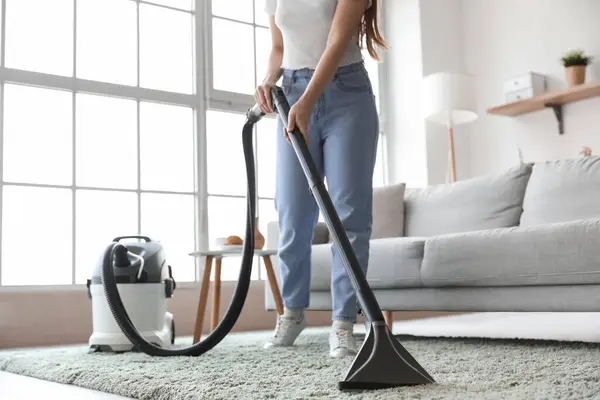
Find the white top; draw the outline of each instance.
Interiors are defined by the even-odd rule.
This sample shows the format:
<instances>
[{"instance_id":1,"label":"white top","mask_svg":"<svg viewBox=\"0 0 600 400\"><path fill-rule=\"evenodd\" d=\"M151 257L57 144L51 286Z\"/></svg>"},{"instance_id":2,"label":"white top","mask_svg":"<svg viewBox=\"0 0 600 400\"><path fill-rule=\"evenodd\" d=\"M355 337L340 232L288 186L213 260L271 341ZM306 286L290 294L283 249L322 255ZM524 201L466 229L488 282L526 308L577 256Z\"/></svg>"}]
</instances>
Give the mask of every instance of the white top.
<instances>
[{"instance_id":1,"label":"white top","mask_svg":"<svg viewBox=\"0 0 600 400\"><path fill-rule=\"evenodd\" d=\"M315 69L325 49L335 10L337 6L338 0L265 0L265 11L270 15L274 15L276 24L282 33L284 51L282 63L282 68L289 69L299 69L306 68ZM356 35L349 43L340 65L345 65L362 61L362 55ZM372 0L365 0L366 9L371 8Z\"/></svg>"}]
</instances>

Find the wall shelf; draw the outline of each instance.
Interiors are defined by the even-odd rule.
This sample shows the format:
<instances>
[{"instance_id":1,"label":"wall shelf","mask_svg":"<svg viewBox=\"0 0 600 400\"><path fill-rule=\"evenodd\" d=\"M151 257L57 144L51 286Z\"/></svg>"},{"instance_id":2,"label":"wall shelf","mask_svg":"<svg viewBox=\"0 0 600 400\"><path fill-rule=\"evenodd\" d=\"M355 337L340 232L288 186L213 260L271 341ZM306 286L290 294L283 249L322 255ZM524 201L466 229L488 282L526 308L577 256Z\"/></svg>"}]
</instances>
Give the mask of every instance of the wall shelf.
<instances>
[{"instance_id":1,"label":"wall shelf","mask_svg":"<svg viewBox=\"0 0 600 400\"><path fill-rule=\"evenodd\" d=\"M513 117L538 111L549 108L553 109L558 122L559 134L564 134L564 127L563 118L564 120L563 106L567 104L595 97L600 97L600 82L592 82L563 90L554 92L549 92L533 98L511 103L488 109L488 114L508 116Z\"/></svg>"}]
</instances>

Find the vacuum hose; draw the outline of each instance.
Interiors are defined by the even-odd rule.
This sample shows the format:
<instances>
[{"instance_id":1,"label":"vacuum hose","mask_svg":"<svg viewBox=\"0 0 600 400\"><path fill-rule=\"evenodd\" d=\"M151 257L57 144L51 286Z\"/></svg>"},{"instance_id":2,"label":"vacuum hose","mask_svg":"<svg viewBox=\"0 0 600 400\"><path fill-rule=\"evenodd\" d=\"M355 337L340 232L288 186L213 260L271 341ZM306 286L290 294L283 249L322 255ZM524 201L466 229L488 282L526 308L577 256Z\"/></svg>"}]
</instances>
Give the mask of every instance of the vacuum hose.
<instances>
[{"instance_id":1,"label":"vacuum hose","mask_svg":"<svg viewBox=\"0 0 600 400\"><path fill-rule=\"evenodd\" d=\"M112 314L121 330L136 348L145 353L152 356L199 356L215 347L232 329L242 311L250 285L255 243L254 239L256 207L255 184L255 167L252 140L254 124L260 120L264 114L260 110L260 106L256 105L247 112L247 119L242 132L243 147L246 165L247 181L247 209L245 237L239 278L231 302L224 316L216 328L203 340L188 347L175 349L166 349L153 344L144 339L133 324L126 311L118 290L113 268L114 258L127 252L126 247L118 242L112 242L105 251L103 259L102 276L103 290Z\"/></svg>"}]
</instances>

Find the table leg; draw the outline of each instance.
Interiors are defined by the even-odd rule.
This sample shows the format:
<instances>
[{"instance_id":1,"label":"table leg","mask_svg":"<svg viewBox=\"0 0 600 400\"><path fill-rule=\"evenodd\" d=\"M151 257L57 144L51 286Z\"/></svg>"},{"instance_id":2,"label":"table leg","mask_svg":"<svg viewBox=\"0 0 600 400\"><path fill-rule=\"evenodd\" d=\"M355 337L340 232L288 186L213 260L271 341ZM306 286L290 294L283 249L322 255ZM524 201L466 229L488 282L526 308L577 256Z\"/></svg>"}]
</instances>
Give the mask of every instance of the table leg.
<instances>
[{"instance_id":1,"label":"table leg","mask_svg":"<svg viewBox=\"0 0 600 400\"><path fill-rule=\"evenodd\" d=\"M265 264L267 274L269 282L272 292L276 306L276 308L278 315L283 315L284 311L283 303L278 285L274 271L273 266L270 259L270 256L263 256L263 260Z\"/></svg>"},{"instance_id":2,"label":"table leg","mask_svg":"<svg viewBox=\"0 0 600 400\"><path fill-rule=\"evenodd\" d=\"M391 311L385 311L383 312L385 321L390 331L392 331L393 325L393 312Z\"/></svg>"},{"instance_id":3,"label":"table leg","mask_svg":"<svg viewBox=\"0 0 600 400\"><path fill-rule=\"evenodd\" d=\"M213 284L212 308L211 317L211 331L215 330L220 320L219 316L220 300L221 278L221 258L217 258L215 261L215 274Z\"/></svg>"},{"instance_id":4,"label":"table leg","mask_svg":"<svg viewBox=\"0 0 600 400\"><path fill-rule=\"evenodd\" d=\"M195 344L200 340L205 313L208 295L209 286L211 271L213 256L207 256L205 266L201 287L197 311L196 324L195 322L194 338L193 340Z\"/></svg>"}]
</instances>

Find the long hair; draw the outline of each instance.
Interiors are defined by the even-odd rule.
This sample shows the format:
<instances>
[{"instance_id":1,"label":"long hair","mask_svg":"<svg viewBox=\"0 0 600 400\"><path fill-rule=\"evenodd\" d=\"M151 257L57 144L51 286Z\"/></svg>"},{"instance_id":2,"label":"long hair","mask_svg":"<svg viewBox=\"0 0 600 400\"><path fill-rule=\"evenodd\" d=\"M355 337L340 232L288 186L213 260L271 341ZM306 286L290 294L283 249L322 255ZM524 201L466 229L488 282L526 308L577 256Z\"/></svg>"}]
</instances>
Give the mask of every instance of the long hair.
<instances>
[{"instance_id":1,"label":"long hair","mask_svg":"<svg viewBox=\"0 0 600 400\"><path fill-rule=\"evenodd\" d=\"M376 47L379 47L387 51L388 47L379 29L378 14L378 0L372 0L372 4L370 8L365 11L361 24L359 32L359 43L366 43L368 52L373 59L379 61L380 59L376 51Z\"/></svg>"}]
</instances>

